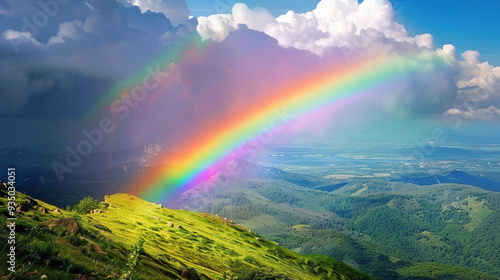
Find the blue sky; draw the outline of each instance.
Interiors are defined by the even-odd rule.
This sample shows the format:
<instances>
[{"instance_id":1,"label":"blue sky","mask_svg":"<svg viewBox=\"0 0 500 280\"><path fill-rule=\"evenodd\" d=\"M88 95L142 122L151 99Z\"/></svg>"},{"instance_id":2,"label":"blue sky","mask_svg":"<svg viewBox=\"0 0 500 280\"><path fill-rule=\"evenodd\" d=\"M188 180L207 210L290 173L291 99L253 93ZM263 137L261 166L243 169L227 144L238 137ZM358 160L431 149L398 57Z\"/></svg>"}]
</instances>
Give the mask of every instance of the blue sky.
<instances>
[{"instance_id":1,"label":"blue sky","mask_svg":"<svg viewBox=\"0 0 500 280\"><path fill-rule=\"evenodd\" d=\"M500 1L490 0L492 1L482 0L477 1L471 0L391 0L396 11L397 21L405 26L408 31L413 34L429 33L433 35L436 48L446 44L452 44L456 47L459 54L467 50L478 50L481 54L481 59L497 66L500 65L500 20L498 16L500 9ZM318 1L284 0L267 1L263 0L243 0L237 2L242 2L252 8L257 6L267 8L274 16L282 14L289 10L297 12L305 12L314 9ZM216 1L196 0L186 0L193 16L204 16L217 13L216 7L229 7L235 0L220 0ZM226 13L231 11L221 11Z\"/></svg>"}]
</instances>

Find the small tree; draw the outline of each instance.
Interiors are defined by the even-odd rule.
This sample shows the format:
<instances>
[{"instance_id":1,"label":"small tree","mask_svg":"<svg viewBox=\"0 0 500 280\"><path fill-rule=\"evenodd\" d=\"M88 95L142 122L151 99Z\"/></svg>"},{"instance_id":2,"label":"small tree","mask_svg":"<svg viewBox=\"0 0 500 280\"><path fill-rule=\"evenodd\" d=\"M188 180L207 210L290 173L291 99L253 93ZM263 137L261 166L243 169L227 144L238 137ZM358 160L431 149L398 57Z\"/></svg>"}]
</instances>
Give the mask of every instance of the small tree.
<instances>
[{"instance_id":1,"label":"small tree","mask_svg":"<svg viewBox=\"0 0 500 280\"><path fill-rule=\"evenodd\" d=\"M86 214L93 210L98 208L100 202L94 199L90 196L86 196L88 197L83 198L78 204L73 207L73 209L76 213L85 214Z\"/></svg>"}]
</instances>

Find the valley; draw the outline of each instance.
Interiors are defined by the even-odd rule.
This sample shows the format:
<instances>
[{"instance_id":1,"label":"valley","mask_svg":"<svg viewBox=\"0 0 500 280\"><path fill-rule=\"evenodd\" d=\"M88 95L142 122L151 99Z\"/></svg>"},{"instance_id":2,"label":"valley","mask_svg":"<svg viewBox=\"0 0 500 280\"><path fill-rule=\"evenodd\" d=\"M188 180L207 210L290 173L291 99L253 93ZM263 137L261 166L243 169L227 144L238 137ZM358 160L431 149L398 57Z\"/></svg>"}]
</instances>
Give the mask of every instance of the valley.
<instances>
[{"instance_id":1,"label":"valley","mask_svg":"<svg viewBox=\"0 0 500 280\"><path fill-rule=\"evenodd\" d=\"M500 232L500 196L495 168L485 167L467 172L454 170L457 165L449 165L450 169L432 170L423 169L416 173L396 173L387 168L387 159L350 159L304 154L287 149L275 165L276 151L266 150L259 155L259 164L239 159L230 159L239 171L221 183L216 176L175 198L164 202L168 208L183 209L200 213L208 213L231 220L284 247L302 255L326 255L379 279L480 279L497 279L500 275L500 266L497 249L500 245L494 234ZM62 208L76 204L88 194L97 199L130 187L136 175L172 168L157 161L161 149L154 145L155 149L139 148L112 154L98 154L78 171L65 177L60 183L50 170L40 169L35 161L24 161L19 157L20 190ZM44 159L44 155L30 155L25 158ZM3 155L16 154L20 151L6 151ZM111 164L105 167L106 158Z\"/></svg>"},{"instance_id":2,"label":"valley","mask_svg":"<svg viewBox=\"0 0 500 280\"><path fill-rule=\"evenodd\" d=\"M188 192L175 203L185 209L216 214L232 219L246 226L286 247L302 254L321 253L338 259L379 279L405 279L432 263L446 274L460 267L473 269L467 273L460 272L460 279L477 279L475 270L499 277L498 248L500 244L495 235L500 231L500 194L468 185L450 183L418 186L414 184L373 179L352 179L344 184L333 185L326 192L324 187L299 186L284 180L274 180L242 179L234 178L226 188L208 182ZM434 279L431 275L423 275Z\"/></svg>"}]
</instances>

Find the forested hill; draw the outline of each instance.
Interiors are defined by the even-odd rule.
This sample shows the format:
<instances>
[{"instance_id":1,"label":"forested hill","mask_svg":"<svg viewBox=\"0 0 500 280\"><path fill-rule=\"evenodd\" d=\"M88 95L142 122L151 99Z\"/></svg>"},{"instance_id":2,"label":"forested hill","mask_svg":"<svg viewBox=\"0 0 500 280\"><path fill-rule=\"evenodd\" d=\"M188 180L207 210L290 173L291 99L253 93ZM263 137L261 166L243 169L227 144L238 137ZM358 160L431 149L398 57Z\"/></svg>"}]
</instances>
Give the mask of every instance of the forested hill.
<instances>
[{"instance_id":1,"label":"forested hill","mask_svg":"<svg viewBox=\"0 0 500 280\"><path fill-rule=\"evenodd\" d=\"M500 275L500 240L498 236L500 229L500 193L482 190L476 187L454 184L443 184L424 186L371 179L355 180L331 190L311 189L276 180L234 180L229 185L194 189L179 202L185 209L220 214L246 226L286 247L303 254L326 254L381 279L497 279Z\"/></svg>"}]
</instances>

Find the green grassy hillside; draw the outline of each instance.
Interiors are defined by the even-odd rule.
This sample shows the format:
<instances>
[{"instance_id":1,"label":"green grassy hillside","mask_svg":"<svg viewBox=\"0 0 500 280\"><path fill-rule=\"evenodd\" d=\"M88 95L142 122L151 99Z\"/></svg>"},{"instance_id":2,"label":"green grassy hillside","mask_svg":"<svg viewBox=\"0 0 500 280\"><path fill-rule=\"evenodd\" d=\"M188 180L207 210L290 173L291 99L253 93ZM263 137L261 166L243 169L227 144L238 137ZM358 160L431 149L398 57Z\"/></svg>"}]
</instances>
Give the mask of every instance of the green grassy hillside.
<instances>
[{"instance_id":1,"label":"green grassy hillside","mask_svg":"<svg viewBox=\"0 0 500 280\"><path fill-rule=\"evenodd\" d=\"M40 279L44 274L49 279L229 279L236 277L243 279L370 279L370 277L340 262L325 256L317 256L307 257L291 251L252 232L248 229L219 216L178 210L171 210L127 194L116 194L106 198L106 203L100 203L101 212L81 215L62 210L38 200L29 200L26 195L18 194L17 201L29 204L31 209L16 214L16 241L17 271L4 279ZM5 225L7 214L5 192L2 188L2 196L0 200L1 220ZM3 253L7 251L6 239L9 234L6 227L2 227L0 233ZM6 263L6 255L2 254L0 261ZM1 274L5 275L7 271L3 270Z\"/></svg>"}]
</instances>

